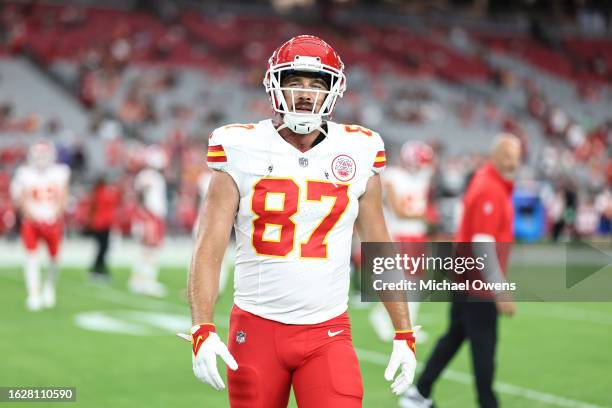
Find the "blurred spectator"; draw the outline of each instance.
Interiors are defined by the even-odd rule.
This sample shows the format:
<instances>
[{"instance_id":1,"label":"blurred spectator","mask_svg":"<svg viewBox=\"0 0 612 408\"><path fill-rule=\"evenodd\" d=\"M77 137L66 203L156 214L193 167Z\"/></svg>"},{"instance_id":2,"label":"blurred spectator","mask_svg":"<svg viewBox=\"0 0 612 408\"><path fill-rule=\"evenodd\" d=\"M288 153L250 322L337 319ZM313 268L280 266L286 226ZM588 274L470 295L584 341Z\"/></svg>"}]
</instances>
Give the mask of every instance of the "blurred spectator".
<instances>
[{"instance_id":1,"label":"blurred spectator","mask_svg":"<svg viewBox=\"0 0 612 408\"><path fill-rule=\"evenodd\" d=\"M580 239L584 239L595 234L599 225L599 216L594 199L590 194L589 196L585 197L580 200L576 210L576 219L575 223L576 237Z\"/></svg>"},{"instance_id":2,"label":"blurred spectator","mask_svg":"<svg viewBox=\"0 0 612 408\"><path fill-rule=\"evenodd\" d=\"M553 191L543 197L543 201L548 217L548 222L550 227L552 241L558 241L565 225L564 215L565 211L565 195L561 186L557 186Z\"/></svg>"},{"instance_id":3,"label":"blurred spectator","mask_svg":"<svg viewBox=\"0 0 612 408\"><path fill-rule=\"evenodd\" d=\"M595 203L596 209L599 215L599 222L597 231L599 235L610 238L612 234L612 192L609 184L605 189L605 190L598 194Z\"/></svg>"},{"instance_id":4,"label":"blurred spectator","mask_svg":"<svg viewBox=\"0 0 612 408\"><path fill-rule=\"evenodd\" d=\"M88 232L95 240L97 247L97 253L93 264L90 270L90 276L93 281L100 282L105 282L109 281L110 277L107 261L107 256L110 234L113 227L116 214L120 198L119 190L107 183L104 177L100 177L95 184L92 192Z\"/></svg>"},{"instance_id":5,"label":"blurred spectator","mask_svg":"<svg viewBox=\"0 0 612 408\"><path fill-rule=\"evenodd\" d=\"M3 94L0 104L0 133L21 138L28 145L28 135L45 131L58 147L61 159L72 167L76 184L85 183L103 167L130 183L143 161L142 153L150 143L164 145L173 159L164 173L170 198L170 221L179 220L185 230L190 222L196 183L193 170L200 171L201 160L186 171L185 151L205 141L211 130L248 112L251 120L267 115L270 105L251 91L261 86L262 68L270 50L268 44L312 28L341 48L352 69L347 73L351 91L345 95L345 103L336 110L336 120L345 123L360 122L388 137L388 146L400 145L408 138L428 139L439 134L451 148L441 156L436 203L442 210L443 231L454 232L459 199L475 167L472 147L454 141L466 138L465 128L475 132L504 130L516 134L531 154L528 161L539 184L546 185L561 179L576 185L576 208L581 208L593 193L598 214L605 195L597 195L612 179L612 162L610 158L610 115L600 114L610 94L608 85L612 79L609 39L570 35L561 37L554 26L598 32L606 28L605 14L590 2L577 4L571 15L557 14L556 2L535 2L533 6L503 4L504 12L530 10L553 21L534 20L531 29L538 42L515 31L507 33L495 28L495 21L484 21L485 37L471 29L450 24L448 29L435 28L425 15L421 28L363 23L352 27L351 42L319 22L308 26L276 16L229 12L220 17L215 10L184 10L178 2L143 2L134 10L104 9L53 2L0 2L0 54L26 51L54 68L67 66L66 84L88 110L86 119L97 124L89 132L100 137L88 140L64 127L69 120L54 112L52 118ZM557 240L572 229L567 225L565 191L547 210ZM461 5L395 2L401 10L419 14L434 11L452 16ZM0 147L1 171L10 171L21 159L15 147ZM539 75L526 74L506 64L499 64L492 51L505 52L515 60L512 65L538 67ZM553 81L539 81L547 75L575 88L576 93L557 93ZM468 7L470 15L486 18L487 7L477 2ZM225 80L241 83L237 94L228 93ZM130 211L121 217L126 234L130 231ZM125 193L128 211L131 186ZM326 17L335 22L334 11ZM542 146L541 135L549 136Z\"/></svg>"}]
</instances>

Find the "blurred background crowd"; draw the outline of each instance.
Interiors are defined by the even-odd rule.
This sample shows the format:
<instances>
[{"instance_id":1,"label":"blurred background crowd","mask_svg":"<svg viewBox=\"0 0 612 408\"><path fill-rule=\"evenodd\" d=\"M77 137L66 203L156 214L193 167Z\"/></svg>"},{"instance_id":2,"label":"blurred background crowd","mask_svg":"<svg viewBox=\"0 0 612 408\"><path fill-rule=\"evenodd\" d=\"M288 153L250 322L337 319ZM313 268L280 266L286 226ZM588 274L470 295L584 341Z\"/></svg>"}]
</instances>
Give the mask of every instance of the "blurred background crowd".
<instances>
[{"instance_id":1,"label":"blurred background crowd","mask_svg":"<svg viewBox=\"0 0 612 408\"><path fill-rule=\"evenodd\" d=\"M526 240L610 239L612 212L612 8L607 1L571 0L558 1L524 0L511 2L488 0L376 1L372 0L172 1L104 0L0 1L0 235L16 237L18 219L8 191L15 168L25 160L29 145L42 137L55 143L60 161L73 169L67 231L76 235L89 227L93 186L104 178L120 197L114 218L115 228L128 236L137 206L133 177L145 166L150 146L163 150L170 159L163 170L168 187L168 234L190 234L199 206L198 180L207 172L205 161L207 136L214 128L230 123L246 123L268 118L272 113L261 83L269 55L280 44L296 34L320 35L338 51L347 68L348 91L336 108L334 121L371 127L384 137L390 162L400 160L394 153L407 140L423 140L435 151L435 171L430 194L428 220L434 238L451 237L456 227L460 198L474 170L484 161L493 136L501 131L513 132L523 141L524 159L515 194L517 239Z\"/></svg>"}]
</instances>

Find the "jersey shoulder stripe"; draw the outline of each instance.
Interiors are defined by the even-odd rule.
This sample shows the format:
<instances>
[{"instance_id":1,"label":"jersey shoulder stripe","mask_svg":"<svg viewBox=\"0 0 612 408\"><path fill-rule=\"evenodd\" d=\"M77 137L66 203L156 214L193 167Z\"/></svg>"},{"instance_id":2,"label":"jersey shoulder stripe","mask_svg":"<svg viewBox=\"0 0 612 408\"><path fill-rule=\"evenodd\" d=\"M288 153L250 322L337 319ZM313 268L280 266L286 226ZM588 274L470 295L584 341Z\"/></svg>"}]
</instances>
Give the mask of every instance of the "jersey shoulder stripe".
<instances>
[{"instance_id":1,"label":"jersey shoulder stripe","mask_svg":"<svg viewBox=\"0 0 612 408\"><path fill-rule=\"evenodd\" d=\"M373 166L376 168L381 168L386 166L386 158L385 151L383 150L378 152L375 158Z\"/></svg>"},{"instance_id":2,"label":"jersey shoulder stripe","mask_svg":"<svg viewBox=\"0 0 612 408\"><path fill-rule=\"evenodd\" d=\"M236 176L236 171L246 166L249 156L257 147L262 145L261 138L254 137L261 134L261 128L260 124L232 124L218 127L209 135L208 146L206 157L208 166L213 169L227 172Z\"/></svg>"},{"instance_id":3,"label":"jersey shoulder stripe","mask_svg":"<svg viewBox=\"0 0 612 408\"><path fill-rule=\"evenodd\" d=\"M225 153L225 151L222 145L216 145L212 146L208 146L207 160L209 162L213 162L218 163L227 162L227 157Z\"/></svg>"}]
</instances>

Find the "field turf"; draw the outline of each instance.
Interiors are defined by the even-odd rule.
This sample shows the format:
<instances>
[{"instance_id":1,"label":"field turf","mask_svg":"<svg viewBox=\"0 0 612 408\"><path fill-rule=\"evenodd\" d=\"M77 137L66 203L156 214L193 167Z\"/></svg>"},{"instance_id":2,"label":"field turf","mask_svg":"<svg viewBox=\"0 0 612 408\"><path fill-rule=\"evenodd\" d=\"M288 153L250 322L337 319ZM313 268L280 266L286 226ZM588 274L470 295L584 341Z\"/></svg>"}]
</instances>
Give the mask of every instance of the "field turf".
<instances>
[{"instance_id":1,"label":"field turf","mask_svg":"<svg viewBox=\"0 0 612 408\"><path fill-rule=\"evenodd\" d=\"M173 334L180 327L188 331L189 317L185 295L186 271L181 269L164 269L160 278L169 288L169 296L161 301L134 295L126 291L127 269L113 270L113 284L108 287L92 285L83 270L63 268L59 287L58 304L55 309L33 313L25 310L25 292L20 270L15 268L0 269L0 386L75 386L78 400L74 403L0 403L0 407L141 407L228 407L226 392L217 392L197 381L192 373L189 345ZM497 387L502 407L612 407L612 303L518 303L518 315L511 319L501 319L498 355ZM382 375L391 346L378 340L368 322L368 309L351 310L354 343L360 359L365 391L364 406L382 408L398 406ZM468 349L465 345L433 392L438 407L476 407ZM420 322L429 334L429 340L417 348L420 362L428 355L437 336L443 332L447 321L448 303L426 303L421 306ZM228 315L231 304L231 291L227 291L220 299L217 309L217 322L221 336L225 339ZM111 332L88 330L75 322L84 320L92 324L104 324Z\"/></svg>"}]
</instances>

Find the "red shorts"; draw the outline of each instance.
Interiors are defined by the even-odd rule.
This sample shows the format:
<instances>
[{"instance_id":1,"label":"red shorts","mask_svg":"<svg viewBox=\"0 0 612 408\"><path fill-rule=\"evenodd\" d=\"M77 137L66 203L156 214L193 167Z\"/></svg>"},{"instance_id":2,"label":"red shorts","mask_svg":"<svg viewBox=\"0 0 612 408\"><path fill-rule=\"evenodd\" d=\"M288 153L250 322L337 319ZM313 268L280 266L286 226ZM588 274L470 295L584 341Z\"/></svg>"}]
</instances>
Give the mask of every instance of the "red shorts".
<instances>
[{"instance_id":1,"label":"red shorts","mask_svg":"<svg viewBox=\"0 0 612 408\"><path fill-rule=\"evenodd\" d=\"M29 253L37 249L39 240L43 240L46 244L51 258L55 259L58 253L62 238L62 223L58 221L52 224L42 223L29 220L23 220L21 226L21 237L25 247Z\"/></svg>"},{"instance_id":2,"label":"red shorts","mask_svg":"<svg viewBox=\"0 0 612 408\"><path fill-rule=\"evenodd\" d=\"M265 319L247 312L234 306L231 314L228 347L240 367L236 371L228 370L228 389L231 408L283 408L287 407L291 385L293 389L299 408L350 408L362 406L363 390L359 365L352 343L350 323L347 313L322 323L311 325L289 325Z\"/></svg>"}]
</instances>

